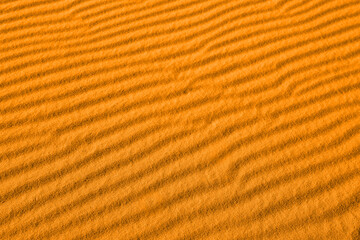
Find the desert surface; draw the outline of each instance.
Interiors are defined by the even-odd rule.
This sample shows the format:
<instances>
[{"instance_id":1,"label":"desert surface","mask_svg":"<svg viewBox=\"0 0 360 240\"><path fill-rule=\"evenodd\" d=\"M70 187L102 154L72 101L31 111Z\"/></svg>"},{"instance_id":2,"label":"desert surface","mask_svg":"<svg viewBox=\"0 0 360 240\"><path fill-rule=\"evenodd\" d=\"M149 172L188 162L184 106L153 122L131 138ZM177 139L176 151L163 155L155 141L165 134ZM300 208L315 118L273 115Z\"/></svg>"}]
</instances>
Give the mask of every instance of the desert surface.
<instances>
[{"instance_id":1,"label":"desert surface","mask_svg":"<svg viewBox=\"0 0 360 240\"><path fill-rule=\"evenodd\" d=\"M156 239L166 240L209 239L357 240L360 236L360 0L77 0L1 0L0 5L0 238L5 240Z\"/></svg>"}]
</instances>

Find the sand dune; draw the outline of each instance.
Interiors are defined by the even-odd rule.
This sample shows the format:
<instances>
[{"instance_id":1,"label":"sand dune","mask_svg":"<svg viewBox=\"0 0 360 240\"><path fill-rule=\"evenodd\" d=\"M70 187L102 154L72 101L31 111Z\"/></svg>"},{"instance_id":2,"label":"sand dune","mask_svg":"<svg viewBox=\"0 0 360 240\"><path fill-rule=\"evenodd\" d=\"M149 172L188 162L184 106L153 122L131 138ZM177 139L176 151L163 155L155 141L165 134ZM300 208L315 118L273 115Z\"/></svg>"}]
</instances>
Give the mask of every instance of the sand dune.
<instances>
[{"instance_id":1,"label":"sand dune","mask_svg":"<svg viewBox=\"0 0 360 240\"><path fill-rule=\"evenodd\" d=\"M2 0L0 7L0 239L38 240L45 239L260 239L360 239L360 0L166 0L108 1L94 0Z\"/></svg>"}]
</instances>

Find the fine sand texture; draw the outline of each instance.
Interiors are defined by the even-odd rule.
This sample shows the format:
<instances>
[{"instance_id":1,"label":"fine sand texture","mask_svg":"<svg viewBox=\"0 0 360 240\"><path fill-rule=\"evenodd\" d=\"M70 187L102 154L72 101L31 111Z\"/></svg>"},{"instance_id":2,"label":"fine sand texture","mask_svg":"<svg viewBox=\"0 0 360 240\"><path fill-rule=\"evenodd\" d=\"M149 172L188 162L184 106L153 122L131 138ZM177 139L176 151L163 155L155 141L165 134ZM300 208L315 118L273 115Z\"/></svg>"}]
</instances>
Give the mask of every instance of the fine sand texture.
<instances>
[{"instance_id":1,"label":"fine sand texture","mask_svg":"<svg viewBox=\"0 0 360 240\"><path fill-rule=\"evenodd\" d=\"M360 240L360 0L0 0L0 240L80 240L84 239L119 240L257 239L306 240Z\"/></svg>"}]
</instances>

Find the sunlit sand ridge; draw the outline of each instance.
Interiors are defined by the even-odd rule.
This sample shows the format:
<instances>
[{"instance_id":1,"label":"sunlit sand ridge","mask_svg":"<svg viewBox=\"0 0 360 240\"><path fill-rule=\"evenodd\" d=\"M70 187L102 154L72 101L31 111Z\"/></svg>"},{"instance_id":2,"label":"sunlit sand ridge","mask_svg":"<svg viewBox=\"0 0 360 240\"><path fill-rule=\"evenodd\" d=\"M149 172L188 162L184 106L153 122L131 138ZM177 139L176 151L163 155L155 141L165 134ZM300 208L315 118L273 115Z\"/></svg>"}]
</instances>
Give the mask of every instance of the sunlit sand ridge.
<instances>
[{"instance_id":1,"label":"sunlit sand ridge","mask_svg":"<svg viewBox=\"0 0 360 240\"><path fill-rule=\"evenodd\" d=\"M69 0L3 0L0 4L0 239L23 240L58 239L122 239L126 240L147 239L285 239L360 239L360 0L140 0L133 1Z\"/></svg>"}]
</instances>

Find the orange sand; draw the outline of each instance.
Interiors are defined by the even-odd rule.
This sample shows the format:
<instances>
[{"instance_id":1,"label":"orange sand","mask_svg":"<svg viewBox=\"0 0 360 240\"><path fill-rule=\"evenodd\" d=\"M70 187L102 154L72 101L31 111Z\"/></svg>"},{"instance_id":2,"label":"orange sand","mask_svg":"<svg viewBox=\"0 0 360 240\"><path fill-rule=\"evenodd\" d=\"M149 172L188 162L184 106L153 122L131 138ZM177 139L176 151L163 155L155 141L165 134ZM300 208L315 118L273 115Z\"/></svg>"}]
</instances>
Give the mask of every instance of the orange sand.
<instances>
[{"instance_id":1,"label":"orange sand","mask_svg":"<svg viewBox=\"0 0 360 240\"><path fill-rule=\"evenodd\" d=\"M132 239L285 239L360 239L360 0L354 0L62 0L2 0L0 4L0 239L22 240L57 239Z\"/></svg>"}]
</instances>

